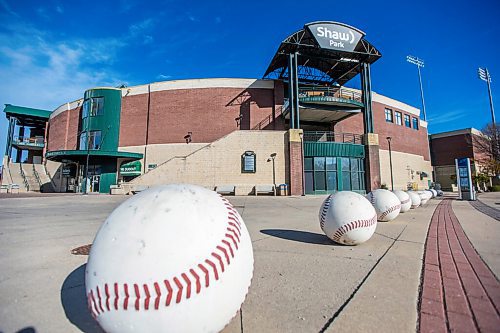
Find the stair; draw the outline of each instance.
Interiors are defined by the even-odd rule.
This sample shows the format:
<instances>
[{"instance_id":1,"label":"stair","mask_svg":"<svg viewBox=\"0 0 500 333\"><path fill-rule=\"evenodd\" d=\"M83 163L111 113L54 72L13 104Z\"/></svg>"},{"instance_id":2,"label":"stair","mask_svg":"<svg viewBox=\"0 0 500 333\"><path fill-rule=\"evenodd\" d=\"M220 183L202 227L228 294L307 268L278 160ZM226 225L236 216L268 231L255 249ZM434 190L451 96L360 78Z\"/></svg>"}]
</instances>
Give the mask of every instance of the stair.
<instances>
[{"instance_id":1,"label":"stair","mask_svg":"<svg viewBox=\"0 0 500 333\"><path fill-rule=\"evenodd\" d=\"M31 192L40 192L40 183L39 183L33 170L33 164L22 163L21 166L22 169L24 174L24 177L28 185L28 190Z\"/></svg>"},{"instance_id":2,"label":"stair","mask_svg":"<svg viewBox=\"0 0 500 333\"><path fill-rule=\"evenodd\" d=\"M42 164L34 164L34 172L37 174L41 184L40 190L45 193L50 192L55 192L54 185L53 187L52 181L44 165Z\"/></svg>"},{"instance_id":3,"label":"stair","mask_svg":"<svg viewBox=\"0 0 500 333\"><path fill-rule=\"evenodd\" d=\"M19 186L19 192L27 192L28 190L25 183L24 178L21 173L21 164L19 163L9 163L8 167L10 171L11 179L12 183L9 185L16 184Z\"/></svg>"}]
</instances>

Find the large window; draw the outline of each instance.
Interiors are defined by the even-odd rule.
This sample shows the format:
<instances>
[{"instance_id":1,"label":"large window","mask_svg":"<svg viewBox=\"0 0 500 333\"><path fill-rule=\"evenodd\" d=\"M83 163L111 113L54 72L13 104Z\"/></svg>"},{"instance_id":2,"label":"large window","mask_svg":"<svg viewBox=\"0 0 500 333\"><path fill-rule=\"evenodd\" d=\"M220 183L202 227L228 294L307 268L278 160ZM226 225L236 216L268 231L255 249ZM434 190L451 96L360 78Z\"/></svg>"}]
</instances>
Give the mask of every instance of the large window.
<instances>
[{"instance_id":1,"label":"large window","mask_svg":"<svg viewBox=\"0 0 500 333\"><path fill-rule=\"evenodd\" d=\"M83 119L89 116L95 116L102 115L104 112L104 97L93 97L85 100L83 104L82 116L82 120Z\"/></svg>"},{"instance_id":2,"label":"large window","mask_svg":"<svg viewBox=\"0 0 500 333\"><path fill-rule=\"evenodd\" d=\"M418 118L413 117L412 120L412 125L413 129L417 130L419 129Z\"/></svg>"},{"instance_id":3,"label":"large window","mask_svg":"<svg viewBox=\"0 0 500 333\"><path fill-rule=\"evenodd\" d=\"M362 191L365 189L364 180L364 168L363 159L355 158L329 157L306 157L304 160L305 184L305 190L307 194L322 193L331 193L340 190L345 190Z\"/></svg>"},{"instance_id":4,"label":"large window","mask_svg":"<svg viewBox=\"0 0 500 333\"><path fill-rule=\"evenodd\" d=\"M395 111L395 123L398 125L402 125L402 113L397 111Z\"/></svg>"},{"instance_id":5,"label":"large window","mask_svg":"<svg viewBox=\"0 0 500 333\"><path fill-rule=\"evenodd\" d=\"M87 143L89 144L88 149L92 150L96 150L100 149L101 143L101 131L90 131L90 135L88 136L87 132L85 132L81 133L80 138L80 145L79 143L80 150L87 150Z\"/></svg>"},{"instance_id":6,"label":"large window","mask_svg":"<svg viewBox=\"0 0 500 333\"><path fill-rule=\"evenodd\" d=\"M404 116L405 126L409 128L411 128L410 117L410 116L405 114Z\"/></svg>"},{"instance_id":7,"label":"large window","mask_svg":"<svg viewBox=\"0 0 500 333\"><path fill-rule=\"evenodd\" d=\"M385 111L385 118L386 122L388 122L392 123L393 121L393 114L391 109L386 108Z\"/></svg>"}]
</instances>

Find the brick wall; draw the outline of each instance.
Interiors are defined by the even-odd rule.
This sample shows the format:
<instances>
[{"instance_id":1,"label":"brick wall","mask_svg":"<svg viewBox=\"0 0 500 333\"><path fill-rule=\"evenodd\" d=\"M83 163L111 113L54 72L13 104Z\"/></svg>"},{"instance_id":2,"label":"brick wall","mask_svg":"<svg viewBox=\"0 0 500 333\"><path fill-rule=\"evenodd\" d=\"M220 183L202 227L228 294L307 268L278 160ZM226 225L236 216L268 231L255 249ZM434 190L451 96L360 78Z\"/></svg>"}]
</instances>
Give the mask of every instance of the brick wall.
<instances>
[{"instance_id":1,"label":"brick wall","mask_svg":"<svg viewBox=\"0 0 500 333\"><path fill-rule=\"evenodd\" d=\"M279 94L275 95L275 89L251 88L199 88L197 89L184 89L153 91L150 96L149 125L148 144L156 144L179 143L185 142L184 136L192 132L192 143L207 143L212 142L238 129L251 129L260 122L272 114L275 103L282 104L283 96ZM148 104L148 92L141 94L123 97L120 125L120 137L119 146L135 146L145 144ZM242 117L239 126L236 120L241 113Z\"/></svg>"},{"instance_id":2,"label":"brick wall","mask_svg":"<svg viewBox=\"0 0 500 333\"><path fill-rule=\"evenodd\" d=\"M54 117L49 119L47 138L47 151L63 150L66 149L70 150L77 149L78 133L80 114L81 106L73 109L67 110L60 113Z\"/></svg>"},{"instance_id":3,"label":"brick wall","mask_svg":"<svg viewBox=\"0 0 500 333\"><path fill-rule=\"evenodd\" d=\"M373 101L372 105L374 117L374 132L379 135L379 139L380 149L388 150L388 143L385 137L392 136L391 147L392 150L422 156L425 160L430 161L430 157L427 128L420 126L419 130L415 130L404 125L404 114L408 114L412 118L417 116L393 107ZM334 131L348 133L363 134L363 114L361 113L340 122L334 126ZM393 112L397 111L402 113L402 125L397 125L394 123L389 123L385 121L385 108L390 108Z\"/></svg>"},{"instance_id":4,"label":"brick wall","mask_svg":"<svg viewBox=\"0 0 500 333\"><path fill-rule=\"evenodd\" d=\"M455 165L455 158L466 158L464 157L474 158L471 140L471 134L459 134L461 135L456 135L432 139L431 142L431 146L432 162L433 166L438 166Z\"/></svg>"}]
</instances>

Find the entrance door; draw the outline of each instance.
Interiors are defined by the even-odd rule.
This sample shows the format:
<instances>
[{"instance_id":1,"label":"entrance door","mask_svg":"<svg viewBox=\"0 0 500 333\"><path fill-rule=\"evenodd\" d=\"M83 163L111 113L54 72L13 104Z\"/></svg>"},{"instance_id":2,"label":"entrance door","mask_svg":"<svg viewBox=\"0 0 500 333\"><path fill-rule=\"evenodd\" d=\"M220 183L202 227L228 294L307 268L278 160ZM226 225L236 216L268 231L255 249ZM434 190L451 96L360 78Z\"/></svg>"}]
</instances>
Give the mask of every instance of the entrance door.
<instances>
[{"instance_id":1,"label":"entrance door","mask_svg":"<svg viewBox=\"0 0 500 333\"><path fill-rule=\"evenodd\" d=\"M94 175L90 177L90 192L99 192L100 175Z\"/></svg>"}]
</instances>

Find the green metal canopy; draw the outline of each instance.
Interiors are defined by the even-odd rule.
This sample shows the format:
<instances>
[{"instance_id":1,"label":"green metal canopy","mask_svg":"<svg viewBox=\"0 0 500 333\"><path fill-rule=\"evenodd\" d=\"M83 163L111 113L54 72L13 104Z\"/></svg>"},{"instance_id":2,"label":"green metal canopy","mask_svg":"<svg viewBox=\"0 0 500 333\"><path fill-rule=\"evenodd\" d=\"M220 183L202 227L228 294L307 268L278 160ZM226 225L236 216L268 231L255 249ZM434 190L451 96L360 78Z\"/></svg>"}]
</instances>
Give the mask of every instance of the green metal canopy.
<instances>
[{"instance_id":1,"label":"green metal canopy","mask_svg":"<svg viewBox=\"0 0 500 333\"><path fill-rule=\"evenodd\" d=\"M133 160L143 159L143 154L137 153L118 151L89 150L58 150L56 151L51 151L46 153L46 158L53 161L61 162L64 160L68 160L81 163L85 160L88 153L91 159L106 160L116 160L117 158L121 158Z\"/></svg>"},{"instance_id":2,"label":"green metal canopy","mask_svg":"<svg viewBox=\"0 0 500 333\"><path fill-rule=\"evenodd\" d=\"M142 165L140 161L136 160L131 162L125 163L120 166L120 174L123 176L136 176L141 175Z\"/></svg>"},{"instance_id":3,"label":"green metal canopy","mask_svg":"<svg viewBox=\"0 0 500 333\"><path fill-rule=\"evenodd\" d=\"M46 121L48 121L49 117L52 112L47 110L37 109L18 106L13 105L9 104L5 104L4 112L7 118L14 117L20 122L18 123L28 126L33 126L37 124L45 124Z\"/></svg>"}]
</instances>

